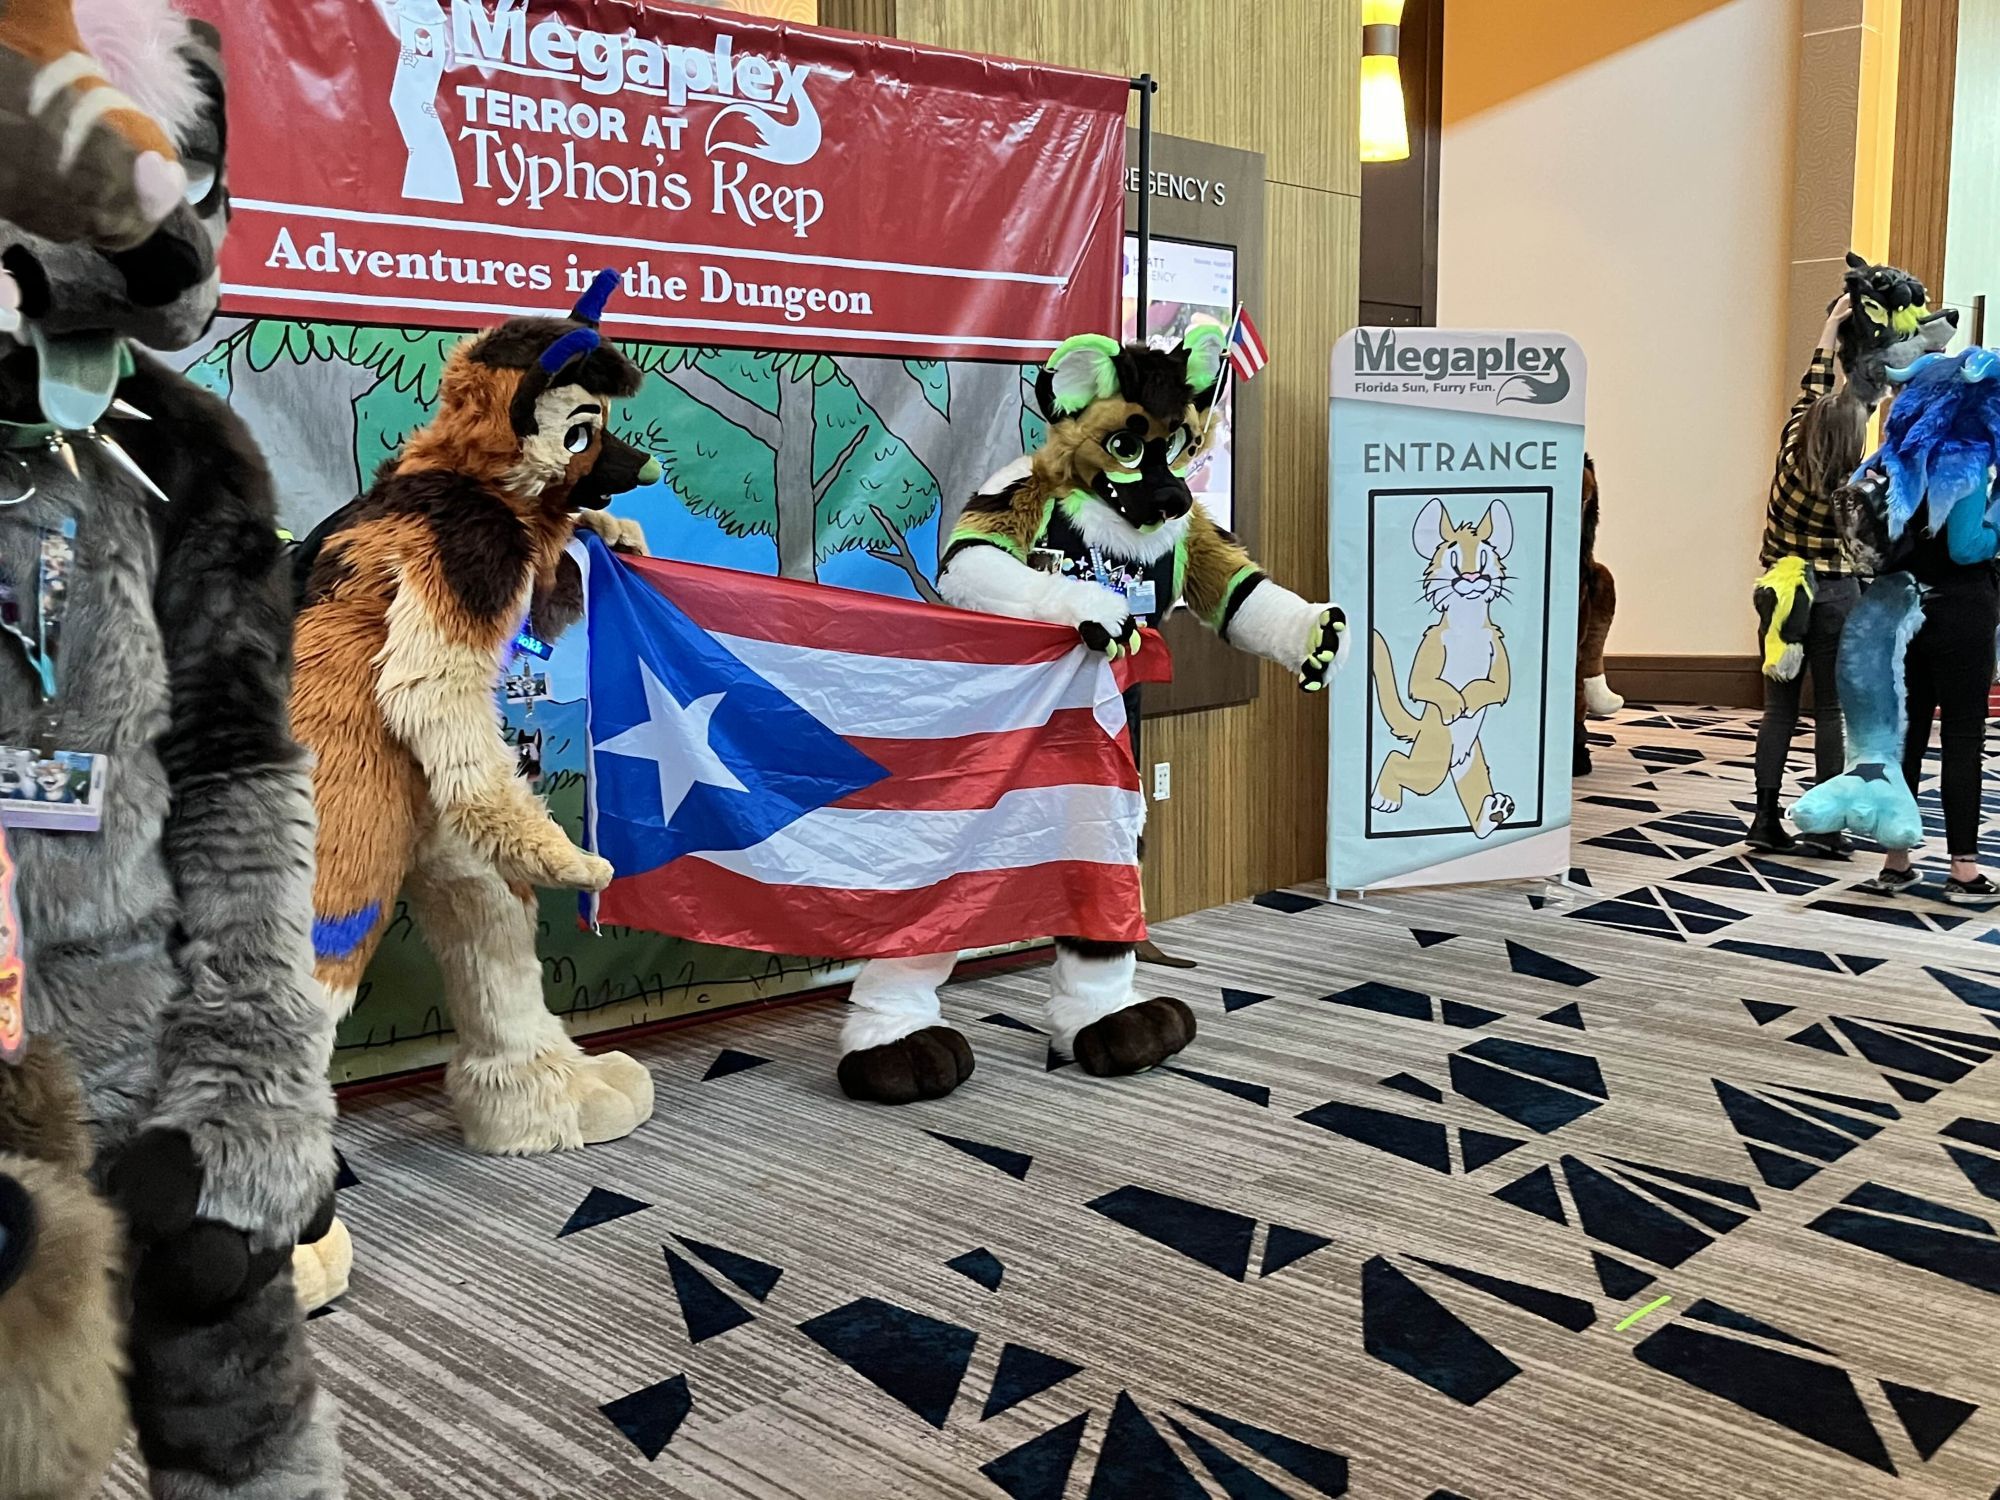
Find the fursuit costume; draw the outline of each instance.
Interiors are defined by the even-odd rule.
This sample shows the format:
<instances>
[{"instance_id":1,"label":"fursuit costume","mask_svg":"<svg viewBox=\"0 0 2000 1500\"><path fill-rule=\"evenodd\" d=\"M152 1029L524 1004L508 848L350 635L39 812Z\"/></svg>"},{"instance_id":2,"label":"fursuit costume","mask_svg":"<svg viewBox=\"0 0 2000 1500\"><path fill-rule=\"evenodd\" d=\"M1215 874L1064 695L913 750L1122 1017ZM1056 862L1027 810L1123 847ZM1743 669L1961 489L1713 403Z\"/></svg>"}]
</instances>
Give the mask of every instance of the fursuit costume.
<instances>
[{"instance_id":1,"label":"fursuit costume","mask_svg":"<svg viewBox=\"0 0 2000 1500\"><path fill-rule=\"evenodd\" d=\"M1624 707L1624 699L1609 688L1603 656L1616 609L1616 582L1611 570L1595 556L1595 548L1600 516L1600 491L1593 458L1584 455L1580 538L1579 615L1573 773L1586 774L1592 769L1586 726L1587 715L1609 716Z\"/></svg>"},{"instance_id":2,"label":"fursuit costume","mask_svg":"<svg viewBox=\"0 0 2000 1500\"><path fill-rule=\"evenodd\" d=\"M1850 309L1836 329L1832 347L1816 349L1783 430L1772 483L1760 556L1763 571L1753 593L1766 688L1756 759L1757 808L1747 836L1752 849L1785 853L1799 847L1783 824L1782 794L1787 755L1800 710L1805 676L1810 674L1815 694L1815 779L1821 783L1837 776L1845 763L1837 659L1844 623L1860 597L1864 575L1843 540L1835 496L1861 461L1869 421L1891 389L1890 372L1948 344L1957 323L1955 311L1931 311L1923 283L1898 268L1874 265L1850 252L1842 288ZM1842 858L1849 852L1844 838L1811 835L1804 852Z\"/></svg>"},{"instance_id":3,"label":"fursuit costume","mask_svg":"<svg viewBox=\"0 0 2000 1500\"><path fill-rule=\"evenodd\" d=\"M133 1419L154 1495L167 1500L331 1500L343 1493L332 1403L318 1390L288 1268L296 1241L322 1233L332 1214L332 1100L325 1076L332 1030L309 977L311 811L306 761L287 729L289 609L269 476L246 431L225 405L133 346L184 348L208 326L217 302L216 260L227 217L221 60L215 33L153 0L78 0L78 21L118 37L117 84L169 130L190 173L187 197L138 248L116 255L0 224L0 251L19 288L24 343L0 355L0 745L33 759L44 802L89 804L98 825L22 827L18 802L8 814L26 998L26 1051L17 1065L0 1062L0 1493L37 1499L86 1495ZM90 763L102 766L66 790L39 768ZM82 143L92 129L87 108L67 128ZM47 7L8 6L7 28Z\"/></svg>"},{"instance_id":4,"label":"fursuit costume","mask_svg":"<svg viewBox=\"0 0 2000 1500\"><path fill-rule=\"evenodd\" d=\"M1841 497L1848 531L1856 551L1878 566L1901 568L1941 544L1949 564L1972 569L1993 559L2000 536L2000 502L1992 494L1994 465L2000 462L2000 355L1975 347L1953 357L1930 356L1891 377L1905 382L1885 425L1883 444ZM1846 772L1815 787L1794 808L1794 821L1807 832L1851 831L1871 836L1886 850L1914 849L1922 840L1923 824L1907 770L1906 749L1917 728L1909 723L1906 663L1910 644L1924 624L1923 590L1909 571L1895 571L1874 583L1850 617L1840 648L1841 692L1851 746ZM1922 738L1928 740L1928 710Z\"/></svg>"},{"instance_id":5,"label":"fursuit costume","mask_svg":"<svg viewBox=\"0 0 2000 1500\"><path fill-rule=\"evenodd\" d=\"M1294 671L1305 690L1319 691L1344 656L1345 620L1338 609L1308 602L1267 578L1232 535L1215 525L1189 492L1186 477L1203 448L1224 359L1223 331L1199 326L1173 350L1157 350L1087 334L1064 341L1037 377L1037 399L1049 428L1039 451L1000 474L968 503L950 540L937 583L946 601L960 608L1072 626L1090 648L1114 654L1139 647L1139 630L1183 602L1224 639ZM850 1098L894 1104L949 1095L974 1069L966 1038L941 1021L937 988L950 976L957 954L869 961L856 979L841 1041L840 1084ZM1134 946L1058 937L1047 1014L1054 1045L1095 1076L1127 1074L1149 1069L1188 1046L1197 1030L1192 1012L1178 999L1134 996Z\"/></svg>"},{"instance_id":6,"label":"fursuit costume","mask_svg":"<svg viewBox=\"0 0 2000 1500\"><path fill-rule=\"evenodd\" d=\"M386 465L369 493L331 516L300 551L305 590L296 626L295 731L316 757L312 783L319 822L313 932L317 976L331 1014L345 1015L402 890L439 963L457 1044L445 1077L466 1142L479 1151L527 1155L620 1138L651 1116L654 1089L645 1068L620 1052L585 1057L544 1002L532 886L602 889L612 867L574 844L517 774L517 757L501 737L497 690L532 598L559 592L558 566L584 507L658 476L658 466L606 430L611 405L637 392L641 374L595 327L617 278L604 271L569 319L517 318L459 344L444 367L436 416ZM587 508L589 524L614 545L636 545L638 527ZM560 624L537 615L538 633L550 640Z\"/></svg>"}]
</instances>

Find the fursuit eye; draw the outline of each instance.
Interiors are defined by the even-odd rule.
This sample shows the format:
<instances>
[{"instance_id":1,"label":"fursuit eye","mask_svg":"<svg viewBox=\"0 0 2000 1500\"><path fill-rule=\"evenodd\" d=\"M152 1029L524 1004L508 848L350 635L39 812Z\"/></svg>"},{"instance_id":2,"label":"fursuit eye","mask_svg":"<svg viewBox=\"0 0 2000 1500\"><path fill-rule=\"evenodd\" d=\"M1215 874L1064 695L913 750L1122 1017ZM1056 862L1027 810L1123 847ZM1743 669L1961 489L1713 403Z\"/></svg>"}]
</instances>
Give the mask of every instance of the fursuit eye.
<instances>
[{"instance_id":1,"label":"fursuit eye","mask_svg":"<svg viewBox=\"0 0 2000 1500\"><path fill-rule=\"evenodd\" d=\"M590 446L593 429L589 423L579 423L570 427L564 437L564 447L570 454L581 454Z\"/></svg>"},{"instance_id":2,"label":"fursuit eye","mask_svg":"<svg viewBox=\"0 0 2000 1500\"><path fill-rule=\"evenodd\" d=\"M184 166L187 178L187 186L185 190L185 202L198 208L208 199L215 187L219 175L213 165L194 161L185 161Z\"/></svg>"},{"instance_id":3,"label":"fursuit eye","mask_svg":"<svg viewBox=\"0 0 2000 1500\"><path fill-rule=\"evenodd\" d=\"M1135 433L1122 430L1111 434L1105 439L1104 446L1111 457L1120 463L1130 465L1139 461L1144 451L1144 443Z\"/></svg>"},{"instance_id":4,"label":"fursuit eye","mask_svg":"<svg viewBox=\"0 0 2000 1500\"><path fill-rule=\"evenodd\" d=\"M1168 440L1166 451L1166 461L1170 466L1181 460L1187 453L1192 443L1192 436L1184 425L1175 431Z\"/></svg>"}]
</instances>

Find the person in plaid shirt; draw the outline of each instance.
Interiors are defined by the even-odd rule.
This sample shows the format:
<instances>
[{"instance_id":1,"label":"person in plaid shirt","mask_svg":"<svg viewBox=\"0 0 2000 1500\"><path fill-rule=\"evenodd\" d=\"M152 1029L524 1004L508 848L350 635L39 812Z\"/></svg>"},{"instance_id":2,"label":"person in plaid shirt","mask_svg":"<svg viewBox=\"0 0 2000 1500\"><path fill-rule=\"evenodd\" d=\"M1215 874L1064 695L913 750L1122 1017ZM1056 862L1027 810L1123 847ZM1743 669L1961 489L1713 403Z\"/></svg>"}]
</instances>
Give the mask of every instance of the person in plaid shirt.
<instances>
[{"instance_id":1,"label":"person in plaid shirt","mask_svg":"<svg viewBox=\"0 0 2000 1500\"><path fill-rule=\"evenodd\" d=\"M1783 429L1771 488L1760 561L1768 571L1761 587L1786 589L1784 560L1802 559L1810 588L1801 588L1796 564L1792 564L1790 610L1809 609L1800 662L1786 679L1767 675L1756 757L1757 808L1748 838L1751 849L1778 852L1801 852L1846 859L1846 838L1838 833L1795 840L1784 825L1780 799L1788 749L1798 721L1804 684L1809 674L1814 686L1816 778L1824 782L1844 770L1845 748L1835 671L1839 641L1847 618L1862 590L1864 580L1842 537L1833 496L1859 460L1868 419L1875 404L1854 390L1836 356L1852 300L1845 294L1834 303Z\"/></svg>"}]
</instances>

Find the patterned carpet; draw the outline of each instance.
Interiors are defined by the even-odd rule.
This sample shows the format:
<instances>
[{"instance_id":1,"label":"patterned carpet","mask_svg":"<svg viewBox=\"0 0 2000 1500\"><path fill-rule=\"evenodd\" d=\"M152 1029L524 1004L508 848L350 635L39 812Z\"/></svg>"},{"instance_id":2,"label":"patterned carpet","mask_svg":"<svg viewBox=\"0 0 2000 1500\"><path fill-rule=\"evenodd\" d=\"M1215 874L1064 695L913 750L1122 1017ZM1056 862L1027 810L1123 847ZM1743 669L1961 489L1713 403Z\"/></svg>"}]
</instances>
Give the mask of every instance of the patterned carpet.
<instances>
[{"instance_id":1,"label":"patterned carpet","mask_svg":"<svg viewBox=\"0 0 2000 1500\"><path fill-rule=\"evenodd\" d=\"M839 1006L825 1002L671 1034L641 1048L659 1082L659 1116L633 1140L562 1158L495 1162L463 1153L436 1092L411 1089L350 1102L340 1132L353 1179L341 1197L362 1259L350 1297L314 1325L325 1377L342 1401L356 1497L1146 1500L1778 1500L1994 1496L2000 1480L2000 1063L2000 933L1995 917L1850 891L1867 867L1744 857L1750 723L1740 714L1628 710L1600 737L1597 774L1580 787L1573 887L1399 894L1352 905L1289 892L1161 925L1158 941L1201 967L1142 976L1194 1005L1203 1034L1171 1073L1106 1083L1051 1064L1038 1024L1039 971L977 979L946 993L981 1062L957 1097L897 1112L845 1104L830 1077Z\"/></svg>"}]
</instances>

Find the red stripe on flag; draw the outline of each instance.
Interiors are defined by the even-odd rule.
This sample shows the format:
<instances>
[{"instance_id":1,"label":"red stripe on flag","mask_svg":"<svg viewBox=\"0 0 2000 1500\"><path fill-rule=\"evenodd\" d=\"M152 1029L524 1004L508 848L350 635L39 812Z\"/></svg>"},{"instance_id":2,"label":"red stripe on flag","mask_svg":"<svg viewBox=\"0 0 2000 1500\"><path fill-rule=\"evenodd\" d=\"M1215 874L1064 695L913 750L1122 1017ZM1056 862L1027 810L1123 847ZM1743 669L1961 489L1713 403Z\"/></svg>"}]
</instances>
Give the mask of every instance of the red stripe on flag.
<instances>
[{"instance_id":1,"label":"red stripe on flag","mask_svg":"<svg viewBox=\"0 0 2000 1500\"><path fill-rule=\"evenodd\" d=\"M864 591L651 558L621 557L621 561L648 581L706 631L848 653L955 662L1021 664L1059 659L1075 647L1078 634L1070 628L897 599Z\"/></svg>"},{"instance_id":2,"label":"red stripe on flag","mask_svg":"<svg viewBox=\"0 0 2000 1500\"><path fill-rule=\"evenodd\" d=\"M620 555L619 561L649 582L699 626L711 632L853 654L960 663L1027 664L1061 659L1077 646L1078 636L1072 628L893 598L869 592L700 565ZM1171 658L1157 632L1147 631L1145 646L1135 663L1115 662L1121 688L1135 682L1170 680Z\"/></svg>"},{"instance_id":3,"label":"red stripe on flag","mask_svg":"<svg viewBox=\"0 0 2000 1500\"><path fill-rule=\"evenodd\" d=\"M1140 787L1126 739L1110 737L1089 709L1061 710L1037 728L948 739L924 740L849 738L847 743L891 772L891 778L856 792L832 805L840 808L945 811L992 808L1005 793L1018 789L1081 785L1121 787L1136 792Z\"/></svg>"},{"instance_id":4,"label":"red stripe on flag","mask_svg":"<svg viewBox=\"0 0 2000 1500\"><path fill-rule=\"evenodd\" d=\"M909 957L1059 936L1136 943L1145 937L1138 867L1057 861L1023 869L967 872L912 891L845 890L764 884L689 855L653 871L616 880L598 897L600 922L660 932L694 941L777 953L850 958Z\"/></svg>"}]
</instances>

